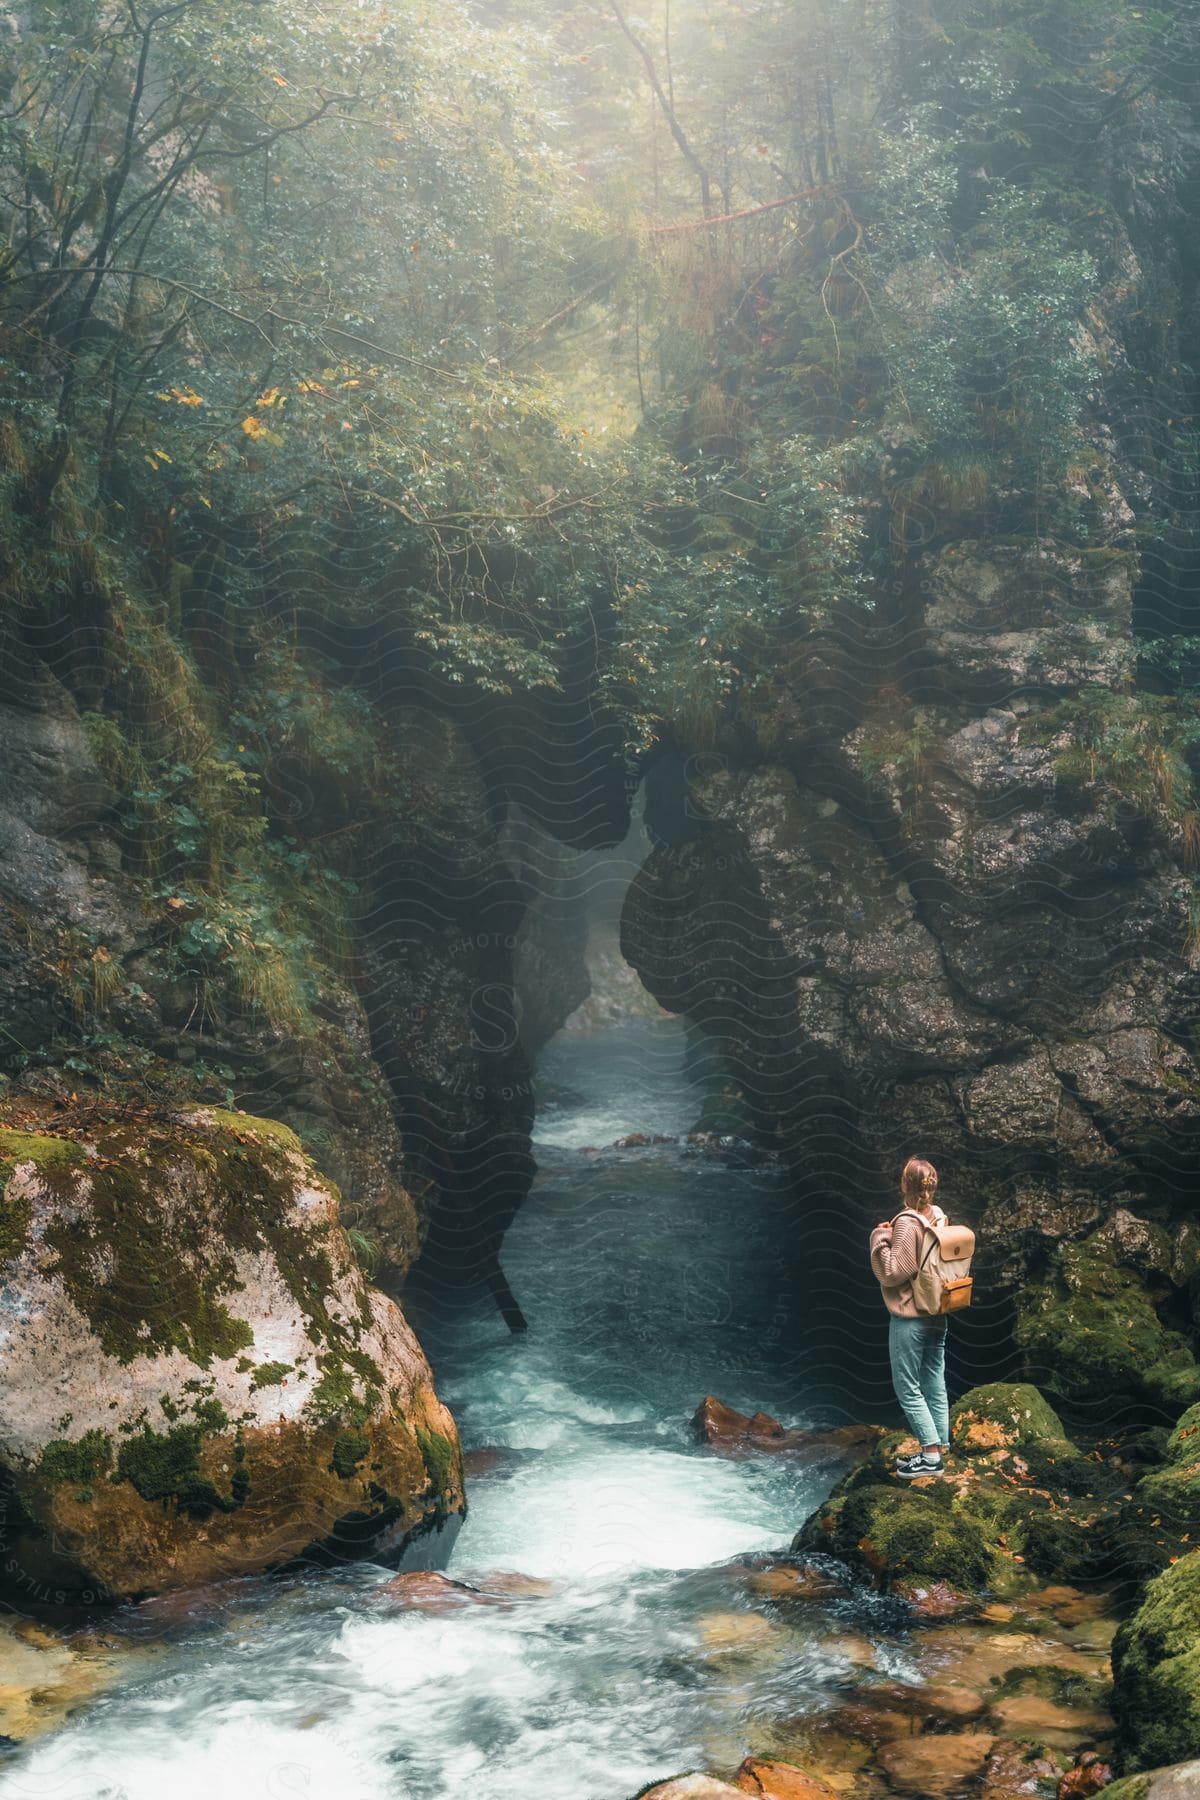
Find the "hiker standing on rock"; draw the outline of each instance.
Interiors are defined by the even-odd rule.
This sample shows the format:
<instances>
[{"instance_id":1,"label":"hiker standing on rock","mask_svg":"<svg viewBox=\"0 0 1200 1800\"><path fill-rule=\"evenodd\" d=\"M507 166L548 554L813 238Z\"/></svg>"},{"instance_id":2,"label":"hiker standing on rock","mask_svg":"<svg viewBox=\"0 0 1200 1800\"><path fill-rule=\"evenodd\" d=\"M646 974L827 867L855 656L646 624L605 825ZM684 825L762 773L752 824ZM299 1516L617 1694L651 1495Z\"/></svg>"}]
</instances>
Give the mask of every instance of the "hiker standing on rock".
<instances>
[{"instance_id":1,"label":"hiker standing on rock","mask_svg":"<svg viewBox=\"0 0 1200 1800\"><path fill-rule=\"evenodd\" d=\"M928 1235L926 1225L945 1225L947 1216L934 1199L938 1183L937 1171L928 1161L914 1157L905 1164L900 1185L904 1208L893 1220L877 1224L870 1236L870 1259L889 1313L889 1354L894 1389L909 1426L921 1447L915 1455L897 1459L896 1472L906 1479L943 1473L942 1446L949 1447L949 1409L944 1370L948 1316L919 1312L912 1284L921 1266Z\"/></svg>"}]
</instances>

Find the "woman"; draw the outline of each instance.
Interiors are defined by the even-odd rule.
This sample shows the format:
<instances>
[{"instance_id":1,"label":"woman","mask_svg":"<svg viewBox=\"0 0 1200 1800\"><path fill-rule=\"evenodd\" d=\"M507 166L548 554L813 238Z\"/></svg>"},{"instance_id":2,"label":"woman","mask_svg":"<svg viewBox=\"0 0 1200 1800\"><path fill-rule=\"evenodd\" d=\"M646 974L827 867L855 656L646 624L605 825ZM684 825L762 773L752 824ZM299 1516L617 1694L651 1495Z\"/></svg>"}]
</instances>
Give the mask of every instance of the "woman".
<instances>
[{"instance_id":1,"label":"woman","mask_svg":"<svg viewBox=\"0 0 1200 1800\"><path fill-rule=\"evenodd\" d=\"M893 1222L881 1222L870 1235L871 1263L889 1313L889 1352L894 1390L911 1430L921 1447L917 1454L896 1460L896 1473L907 1479L943 1473L942 1446L949 1447L949 1411L944 1369L948 1317L918 1313L911 1286L929 1238L921 1220L943 1225L946 1216L934 1200L938 1182L937 1172L928 1161L914 1157L907 1162L901 1176L901 1194L905 1208Z\"/></svg>"}]
</instances>

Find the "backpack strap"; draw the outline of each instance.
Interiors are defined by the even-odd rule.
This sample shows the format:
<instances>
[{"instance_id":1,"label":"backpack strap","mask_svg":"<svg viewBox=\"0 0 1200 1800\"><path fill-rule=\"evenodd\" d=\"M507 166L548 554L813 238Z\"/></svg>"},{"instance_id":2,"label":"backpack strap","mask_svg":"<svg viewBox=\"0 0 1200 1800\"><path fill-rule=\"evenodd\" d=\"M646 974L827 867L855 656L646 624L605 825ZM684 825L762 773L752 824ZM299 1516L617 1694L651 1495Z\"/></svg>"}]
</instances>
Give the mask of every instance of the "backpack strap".
<instances>
[{"instance_id":1,"label":"backpack strap","mask_svg":"<svg viewBox=\"0 0 1200 1800\"><path fill-rule=\"evenodd\" d=\"M905 1207L891 1221L893 1228L898 1220L905 1216L914 1217L925 1231L929 1232L930 1240L925 1248L918 1264L916 1275L922 1273L940 1242L936 1227L932 1221L927 1219L915 1208Z\"/></svg>"}]
</instances>

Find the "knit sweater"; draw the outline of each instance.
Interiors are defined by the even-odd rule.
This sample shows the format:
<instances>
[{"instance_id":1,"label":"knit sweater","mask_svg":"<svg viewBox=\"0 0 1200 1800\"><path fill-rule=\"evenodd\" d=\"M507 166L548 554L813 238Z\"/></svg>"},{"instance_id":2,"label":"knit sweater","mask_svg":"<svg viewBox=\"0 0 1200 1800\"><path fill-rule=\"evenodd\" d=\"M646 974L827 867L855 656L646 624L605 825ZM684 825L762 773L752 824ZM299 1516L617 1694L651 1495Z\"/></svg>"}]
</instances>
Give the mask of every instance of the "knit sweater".
<instances>
[{"instance_id":1,"label":"knit sweater","mask_svg":"<svg viewBox=\"0 0 1200 1800\"><path fill-rule=\"evenodd\" d=\"M886 1307L895 1316L912 1318L919 1317L911 1284L918 1269L925 1242L926 1234L919 1218L911 1211L898 1216L895 1223L875 1228L870 1237L870 1257L872 1269L878 1279ZM947 1215L936 1204L929 1212L934 1223L945 1224Z\"/></svg>"}]
</instances>

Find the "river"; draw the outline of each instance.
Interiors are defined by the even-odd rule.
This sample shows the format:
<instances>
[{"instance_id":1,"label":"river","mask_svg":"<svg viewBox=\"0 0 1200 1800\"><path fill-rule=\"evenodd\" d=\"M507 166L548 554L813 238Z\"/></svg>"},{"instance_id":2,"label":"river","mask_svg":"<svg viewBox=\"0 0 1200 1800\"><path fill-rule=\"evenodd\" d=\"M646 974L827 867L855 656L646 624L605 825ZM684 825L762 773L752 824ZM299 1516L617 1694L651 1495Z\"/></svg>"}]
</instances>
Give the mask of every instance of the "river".
<instances>
[{"instance_id":1,"label":"river","mask_svg":"<svg viewBox=\"0 0 1200 1800\"><path fill-rule=\"evenodd\" d=\"M645 1021L554 1041L539 1066L538 1182L506 1241L505 1269L531 1324L527 1335L510 1336L488 1300L415 1287L405 1300L468 1449L496 1449L492 1469L468 1483L469 1513L454 1548L449 1572L471 1580L502 1568L549 1579L548 1595L450 1613L384 1612L374 1601L388 1573L371 1564L232 1584L214 1608L119 1616L105 1627L139 1647L115 1687L4 1768L0 1793L31 1800L206 1800L211 1795L291 1800L624 1800L652 1778L699 1766L727 1768L762 1745L772 1719L819 1710L855 1672L849 1643L875 1642L876 1669L905 1674L904 1636L888 1639L889 1607L862 1595L814 1611L759 1646L766 1624L719 1566L741 1553L782 1547L841 1472L838 1463L785 1456L727 1460L691 1443L686 1421L707 1391L748 1412L763 1407L795 1425L840 1423L837 1381L815 1361L804 1327L803 1245L786 1185L774 1169L740 1170L674 1142L619 1152L602 1148L632 1130L681 1137L697 1112L677 1023Z\"/></svg>"}]
</instances>

